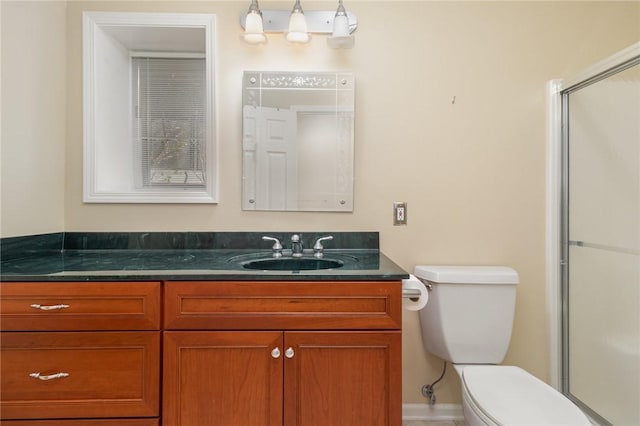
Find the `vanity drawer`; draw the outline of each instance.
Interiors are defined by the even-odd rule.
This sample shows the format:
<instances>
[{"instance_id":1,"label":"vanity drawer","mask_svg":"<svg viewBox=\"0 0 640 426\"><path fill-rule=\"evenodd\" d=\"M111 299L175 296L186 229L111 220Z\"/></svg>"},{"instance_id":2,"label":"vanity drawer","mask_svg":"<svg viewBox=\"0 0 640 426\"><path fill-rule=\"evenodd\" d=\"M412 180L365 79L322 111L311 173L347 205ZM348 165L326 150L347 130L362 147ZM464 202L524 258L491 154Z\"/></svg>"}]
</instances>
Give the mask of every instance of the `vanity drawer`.
<instances>
[{"instance_id":1,"label":"vanity drawer","mask_svg":"<svg viewBox=\"0 0 640 426\"><path fill-rule=\"evenodd\" d=\"M28 420L2 421L2 426L154 426L159 426L159 419L139 418L125 418L123 419L95 419L73 420L65 419L64 425L61 425L60 420Z\"/></svg>"},{"instance_id":2,"label":"vanity drawer","mask_svg":"<svg viewBox=\"0 0 640 426\"><path fill-rule=\"evenodd\" d=\"M7 332L1 334L2 343L0 365L0 411L3 419L35 419L121 417L153 417L159 415L160 332L73 332L67 333L59 332L33 333Z\"/></svg>"},{"instance_id":3,"label":"vanity drawer","mask_svg":"<svg viewBox=\"0 0 640 426\"><path fill-rule=\"evenodd\" d=\"M282 282L257 281L239 282L183 282L173 281L165 283L164 321L166 329L206 329L229 330L237 329L270 330L365 329L400 329L402 320L401 303L401 281L360 282L356 281L322 282Z\"/></svg>"},{"instance_id":4,"label":"vanity drawer","mask_svg":"<svg viewBox=\"0 0 640 426\"><path fill-rule=\"evenodd\" d=\"M33 282L7 283L0 283L0 318L2 331L39 331L52 330L56 331L89 330L157 330L160 326L160 306L161 284L157 282L117 282L39 283Z\"/></svg>"}]
</instances>

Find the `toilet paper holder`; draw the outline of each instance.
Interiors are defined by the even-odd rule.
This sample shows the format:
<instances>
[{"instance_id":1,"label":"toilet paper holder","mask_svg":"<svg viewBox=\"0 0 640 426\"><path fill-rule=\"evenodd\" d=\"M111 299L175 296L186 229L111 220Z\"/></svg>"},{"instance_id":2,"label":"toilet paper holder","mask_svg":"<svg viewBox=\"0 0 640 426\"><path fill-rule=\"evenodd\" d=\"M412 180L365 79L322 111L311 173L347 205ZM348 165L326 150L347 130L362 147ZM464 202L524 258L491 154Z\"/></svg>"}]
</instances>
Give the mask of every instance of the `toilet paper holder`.
<instances>
[{"instance_id":1,"label":"toilet paper holder","mask_svg":"<svg viewBox=\"0 0 640 426\"><path fill-rule=\"evenodd\" d=\"M402 291L402 297L405 298L411 299L413 301L417 301L421 294L419 290L415 289L407 288L403 288ZM425 286L426 287L428 291L432 291L432 284L419 279Z\"/></svg>"},{"instance_id":2,"label":"toilet paper holder","mask_svg":"<svg viewBox=\"0 0 640 426\"><path fill-rule=\"evenodd\" d=\"M402 297L404 298L413 299L417 300L420 296L421 294L419 290L413 289L403 289L402 292Z\"/></svg>"}]
</instances>

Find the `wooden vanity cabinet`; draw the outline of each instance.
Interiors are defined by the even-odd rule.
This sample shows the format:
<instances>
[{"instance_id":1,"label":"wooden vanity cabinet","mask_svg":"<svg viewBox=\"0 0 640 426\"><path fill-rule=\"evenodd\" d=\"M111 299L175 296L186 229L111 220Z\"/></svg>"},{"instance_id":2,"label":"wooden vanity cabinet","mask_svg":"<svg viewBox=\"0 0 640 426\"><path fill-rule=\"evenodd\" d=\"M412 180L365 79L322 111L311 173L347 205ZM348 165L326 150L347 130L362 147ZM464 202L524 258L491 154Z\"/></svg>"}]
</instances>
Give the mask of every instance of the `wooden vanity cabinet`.
<instances>
[{"instance_id":1,"label":"wooden vanity cabinet","mask_svg":"<svg viewBox=\"0 0 640 426\"><path fill-rule=\"evenodd\" d=\"M0 285L1 356L0 365L0 413L3 425L30 426L60 425L61 419L69 426L129 424L139 426L157 425L159 413L160 361L160 306L161 282L97 283L2 283Z\"/></svg>"},{"instance_id":2,"label":"wooden vanity cabinet","mask_svg":"<svg viewBox=\"0 0 640 426\"><path fill-rule=\"evenodd\" d=\"M210 426L330 426L401 426L401 281L349 282L186 281L182 282L86 282L0 283L1 358L0 363L0 423L9 426L87 426Z\"/></svg>"},{"instance_id":3,"label":"wooden vanity cabinet","mask_svg":"<svg viewBox=\"0 0 640 426\"><path fill-rule=\"evenodd\" d=\"M169 282L165 283L163 373L163 426L225 425L314 426L340 425L397 426L401 425L401 281L374 282Z\"/></svg>"}]
</instances>

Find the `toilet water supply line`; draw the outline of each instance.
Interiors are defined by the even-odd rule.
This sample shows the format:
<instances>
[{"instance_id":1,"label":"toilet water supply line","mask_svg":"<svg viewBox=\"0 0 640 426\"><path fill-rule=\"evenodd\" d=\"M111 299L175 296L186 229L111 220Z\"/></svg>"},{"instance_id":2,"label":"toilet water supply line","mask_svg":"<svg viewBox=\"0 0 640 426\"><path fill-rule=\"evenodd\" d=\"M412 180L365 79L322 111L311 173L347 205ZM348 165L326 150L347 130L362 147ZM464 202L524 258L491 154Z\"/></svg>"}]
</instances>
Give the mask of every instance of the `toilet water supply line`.
<instances>
[{"instance_id":1,"label":"toilet water supply line","mask_svg":"<svg viewBox=\"0 0 640 426\"><path fill-rule=\"evenodd\" d=\"M410 274L408 279L402 280L402 296L411 300L412 304L404 306L406 310L417 311L423 309L427 304L429 297L429 292L433 291L433 286L428 280L422 279ZM446 371L446 361L444 361L443 370L439 378L434 382L430 384L425 384L422 388L422 395L429 400L430 405L434 405L436 401L434 386L442 380Z\"/></svg>"},{"instance_id":2,"label":"toilet water supply line","mask_svg":"<svg viewBox=\"0 0 640 426\"><path fill-rule=\"evenodd\" d=\"M435 405L436 401L435 391L434 391L433 387L439 382L443 379L446 371L447 362L444 360L442 373L436 381L430 384L426 384L422 387L421 391L423 396L429 400L429 405Z\"/></svg>"}]
</instances>

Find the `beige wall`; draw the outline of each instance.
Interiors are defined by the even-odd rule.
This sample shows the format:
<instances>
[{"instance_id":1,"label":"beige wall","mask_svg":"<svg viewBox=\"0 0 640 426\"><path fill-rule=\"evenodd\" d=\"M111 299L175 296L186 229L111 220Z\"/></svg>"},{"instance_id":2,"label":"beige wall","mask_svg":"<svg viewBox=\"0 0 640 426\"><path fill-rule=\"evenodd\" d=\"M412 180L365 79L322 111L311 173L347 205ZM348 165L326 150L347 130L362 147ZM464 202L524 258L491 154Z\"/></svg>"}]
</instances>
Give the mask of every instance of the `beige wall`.
<instances>
[{"instance_id":1,"label":"beige wall","mask_svg":"<svg viewBox=\"0 0 640 426\"><path fill-rule=\"evenodd\" d=\"M5 237L19 235L58 232L64 228L66 105L66 5L62 2L36 3L32 2L18 3L1 1L0 5L1 21L1 77L2 99L1 161L0 236Z\"/></svg>"},{"instance_id":2,"label":"beige wall","mask_svg":"<svg viewBox=\"0 0 640 426\"><path fill-rule=\"evenodd\" d=\"M545 380L548 373L544 273L544 239L545 83L552 78L566 77L640 39L640 2L451 2L347 1L347 6L359 19L354 50L336 51L326 48L324 36L315 36L308 46L288 46L281 36L272 36L266 46L247 46L240 41L239 15L248 8L248 1L218 2L140 2L69 2L67 8L67 122L65 212L64 230L73 231L189 230L194 231L266 230L300 231L311 230L380 230L382 250L409 271L418 263L479 264L502 264L514 267L521 275L514 333L506 362L520 365ZM82 203L82 115L81 10L120 10L198 12L216 13L218 18L218 136L220 159L220 203L216 205L86 205ZM241 211L241 71L258 70L348 70L356 74L356 122L355 205L353 213L274 213ZM416 312L404 312L404 402L423 402L419 388L440 375L441 361L423 352ZM460 401L457 380L451 371L436 389L439 402ZM393 201L408 201L408 227L393 227L391 210ZM303 2L306 9L333 9L336 2ZM290 2L261 2L261 8L290 8ZM17 225L6 232L20 233ZM36 199L31 206L43 209Z\"/></svg>"}]
</instances>

